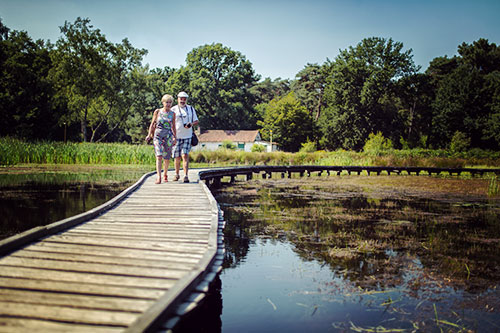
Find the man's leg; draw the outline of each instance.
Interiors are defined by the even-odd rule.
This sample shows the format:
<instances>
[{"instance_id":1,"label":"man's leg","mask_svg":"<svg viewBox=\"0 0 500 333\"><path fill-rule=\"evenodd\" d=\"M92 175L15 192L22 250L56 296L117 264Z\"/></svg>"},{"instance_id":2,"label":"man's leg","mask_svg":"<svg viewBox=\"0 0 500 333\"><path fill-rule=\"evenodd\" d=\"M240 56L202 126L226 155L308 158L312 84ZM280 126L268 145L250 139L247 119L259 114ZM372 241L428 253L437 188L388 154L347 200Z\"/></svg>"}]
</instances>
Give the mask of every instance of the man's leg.
<instances>
[{"instance_id":1,"label":"man's leg","mask_svg":"<svg viewBox=\"0 0 500 333\"><path fill-rule=\"evenodd\" d=\"M182 154L183 165L184 175L184 182L189 182L188 175L189 156L188 154Z\"/></svg>"},{"instance_id":2,"label":"man's leg","mask_svg":"<svg viewBox=\"0 0 500 333\"><path fill-rule=\"evenodd\" d=\"M178 180L180 176L179 177L180 167L180 163L181 157L179 156L177 157L175 157L175 175L174 180L176 181Z\"/></svg>"}]
</instances>

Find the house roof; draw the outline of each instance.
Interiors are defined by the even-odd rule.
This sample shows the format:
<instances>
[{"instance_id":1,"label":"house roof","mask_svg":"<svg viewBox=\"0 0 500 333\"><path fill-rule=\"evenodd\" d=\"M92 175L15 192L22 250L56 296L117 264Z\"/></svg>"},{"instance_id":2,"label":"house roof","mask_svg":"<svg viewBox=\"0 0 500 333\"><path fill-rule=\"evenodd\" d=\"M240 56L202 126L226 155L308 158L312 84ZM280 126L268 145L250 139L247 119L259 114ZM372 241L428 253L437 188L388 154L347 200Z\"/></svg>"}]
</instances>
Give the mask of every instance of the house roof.
<instances>
[{"instance_id":1,"label":"house roof","mask_svg":"<svg viewBox=\"0 0 500 333\"><path fill-rule=\"evenodd\" d=\"M259 132L258 130L206 130L201 133L198 137L200 142L221 142L225 141L240 142L254 142L256 139Z\"/></svg>"}]
</instances>

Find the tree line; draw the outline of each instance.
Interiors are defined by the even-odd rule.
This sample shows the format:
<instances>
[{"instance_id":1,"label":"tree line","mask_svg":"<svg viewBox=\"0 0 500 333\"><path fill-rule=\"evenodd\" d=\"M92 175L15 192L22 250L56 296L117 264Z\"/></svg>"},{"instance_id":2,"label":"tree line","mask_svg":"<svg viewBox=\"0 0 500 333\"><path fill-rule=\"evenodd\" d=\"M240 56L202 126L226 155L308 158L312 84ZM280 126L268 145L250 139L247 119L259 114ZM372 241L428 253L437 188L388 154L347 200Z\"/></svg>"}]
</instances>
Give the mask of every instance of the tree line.
<instances>
[{"instance_id":1,"label":"tree line","mask_svg":"<svg viewBox=\"0 0 500 333\"><path fill-rule=\"evenodd\" d=\"M11 30L0 22L0 136L8 136L32 141L37 140L107 142L142 142L153 111L160 106L160 97L166 93L175 94L182 90L190 92L190 103L197 109L202 129L260 129L264 139L273 139L284 151L297 151L307 144L326 150L360 150L372 133L377 133L391 141L395 148L446 148L458 140L466 147L498 150L500 146L500 48L485 39L459 45L457 56L434 58L423 73L413 61L412 50L404 50L403 43L380 37L367 38L343 51L333 60L328 59L322 64L306 64L293 80L262 78L254 70L250 61L241 53L221 44L202 45L187 53L185 66L176 67L152 68L141 63L148 50L135 48L127 39L112 44L99 29L93 27L89 19L77 18L73 23L67 22L60 27L61 36L55 43L32 39L26 32Z\"/></svg>"}]
</instances>

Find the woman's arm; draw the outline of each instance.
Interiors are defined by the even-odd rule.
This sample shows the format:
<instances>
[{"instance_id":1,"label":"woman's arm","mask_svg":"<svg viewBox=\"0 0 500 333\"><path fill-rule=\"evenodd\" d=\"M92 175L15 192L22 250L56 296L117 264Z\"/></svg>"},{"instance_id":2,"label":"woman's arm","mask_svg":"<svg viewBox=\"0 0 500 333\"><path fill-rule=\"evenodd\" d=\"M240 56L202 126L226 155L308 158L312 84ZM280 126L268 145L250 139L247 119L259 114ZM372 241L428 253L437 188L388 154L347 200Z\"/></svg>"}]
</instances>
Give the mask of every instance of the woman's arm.
<instances>
[{"instance_id":1,"label":"woman's arm","mask_svg":"<svg viewBox=\"0 0 500 333\"><path fill-rule=\"evenodd\" d=\"M173 138L175 142L176 140L177 135L176 132L176 115L174 111L173 116L171 127L173 135Z\"/></svg>"},{"instance_id":2,"label":"woman's arm","mask_svg":"<svg viewBox=\"0 0 500 333\"><path fill-rule=\"evenodd\" d=\"M156 126L156 122L158 111L159 110L155 110L153 115L151 123L148 130L148 134L146 138L146 141L150 140L153 137L155 128Z\"/></svg>"}]
</instances>

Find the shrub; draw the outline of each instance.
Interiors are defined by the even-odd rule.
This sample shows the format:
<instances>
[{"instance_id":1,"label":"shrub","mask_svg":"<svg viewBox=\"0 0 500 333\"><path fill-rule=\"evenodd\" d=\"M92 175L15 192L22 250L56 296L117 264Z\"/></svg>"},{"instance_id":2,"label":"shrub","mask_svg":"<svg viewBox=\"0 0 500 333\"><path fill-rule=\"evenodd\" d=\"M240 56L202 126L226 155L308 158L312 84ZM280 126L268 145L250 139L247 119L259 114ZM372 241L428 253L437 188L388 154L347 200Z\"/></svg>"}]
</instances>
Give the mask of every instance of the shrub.
<instances>
[{"instance_id":1,"label":"shrub","mask_svg":"<svg viewBox=\"0 0 500 333\"><path fill-rule=\"evenodd\" d=\"M221 148L226 149L232 150L236 150L236 145L231 141L227 140L222 142Z\"/></svg>"},{"instance_id":2,"label":"shrub","mask_svg":"<svg viewBox=\"0 0 500 333\"><path fill-rule=\"evenodd\" d=\"M251 152L266 152L266 146L264 145L258 144L254 144L251 148Z\"/></svg>"},{"instance_id":3,"label":"shrub","mask_svg":"<svg viewBox=\"0 0 500 333\"><path fill-rule=\"evenodd\" d=\"M450 146L450 150L453 152L461 152L465 151L469 148L471 139L467 137L466 134L459 131L456 131L453 136L451 140Z\"/></svg>"},{"instance_id":4,"label":"shrub","mask_svg":"<svg viewBox=\"0 0 500 333\"><path fill-rule=\"evenodd\" d=\"M390 139L386 139L382 134L381 132L377 132L377 134L370 133L369 136L368 140L366 141L364 146L363 151L369 154L376 155L380 155L381 152L386 151L392 149L392 142Z\"/></svg>"},{"instance_id":5,"label":"shrub","mask_svg":"<svg viewBox=\"0 0 500 333\"><path fill-rule=\"evenodd\" d=\"M300 152L314 152L318 149L317 148L315 143L308 140L307 142L301 144L302 148L301 146Z\"/></svg>"}]
</instances>

